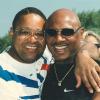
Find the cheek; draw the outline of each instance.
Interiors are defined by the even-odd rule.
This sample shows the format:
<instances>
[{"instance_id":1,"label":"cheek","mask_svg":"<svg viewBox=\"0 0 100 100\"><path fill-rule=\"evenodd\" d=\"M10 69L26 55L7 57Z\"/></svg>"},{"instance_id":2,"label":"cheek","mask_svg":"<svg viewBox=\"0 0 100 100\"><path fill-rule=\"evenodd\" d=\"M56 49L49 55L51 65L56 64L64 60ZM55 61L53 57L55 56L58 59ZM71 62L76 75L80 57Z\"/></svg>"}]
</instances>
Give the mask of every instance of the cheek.
<instances>
[{"instance_id":1,"label":"cheek","mask_svg":"<svg viewBox=\"0 0 100 100\"><path fill-rule=\"evenodd\" d=\"M99 58L100 56L100 48L98 49L99 53Z\"/></svg>"},{"instance_id":2,"label":"cheek","mask_svg":"<svg viewBox=\"0 0 100 100\"><path fill-rule=\"evenodd\" d=\"M19 49L20 48L23 46L24 41L24 37L18 37L14 38L13 42L14 40L14 44L15 48Z\"/></svg>"},{"instance_id":3,"label":"cheek","mask_svg":"<svg viewBox=\"0 0 100 100\"><path fill-rule=\"evenodd\" d=\"M71 38L70 36L70 40L76 42L74 41L79 41L81 38L82 37L78 34L73 35Z\"/></svg>"},{"instance_id":4,"label":"cheek","mask_svg":"<svg viewBox=\"0 0 100 100\"><path fill-rule=\"evenodd\" d=\"M81 38L78 36L74 36L70 38L70 46L72 49L76 49L80 47L80 42Z\"/></svg>"},{"instance_id":5,"label":"cheek","mask_svg":"<svg viewBox=\"0 0 100 100\"><path fill-rule=\"evenodd\" d=\"M53 38L46 37L46 43L48 47L49 47L52 42L54 41Z\"/></svg>"},{"instance_id":6,"label":"cheek","mask_svg":"<svg viewBox=\"0 0 100 100\"><path fill-rule=\"evenodd\" d=\"M69 43L69 44L73 45L74 44L75 46L76 42L77 44L78 38L74 36L72 37L71 37L68 39Z\"/></svg>"},{"instance_id":7,"label":"cheek","mask_svg":"<svg viewBox=\"0 0 100 100\"><path fill-rule=\"evenodd\" d=\"M52 52L52 48L51 43L48 39L48 42L46 39L46 44L50 52Z\"/></svg>"},{"instance_id":8,"label":"cheek","mask_svg":"<svg viewBox=\"0 0 100 100\"><path fill-rule=\"evenodd\" d=\"M40 41L41 46L42 46L41 50L44 50L46 46L46 41L44 40L42 41Z\"/></svg>"}]
</instances>

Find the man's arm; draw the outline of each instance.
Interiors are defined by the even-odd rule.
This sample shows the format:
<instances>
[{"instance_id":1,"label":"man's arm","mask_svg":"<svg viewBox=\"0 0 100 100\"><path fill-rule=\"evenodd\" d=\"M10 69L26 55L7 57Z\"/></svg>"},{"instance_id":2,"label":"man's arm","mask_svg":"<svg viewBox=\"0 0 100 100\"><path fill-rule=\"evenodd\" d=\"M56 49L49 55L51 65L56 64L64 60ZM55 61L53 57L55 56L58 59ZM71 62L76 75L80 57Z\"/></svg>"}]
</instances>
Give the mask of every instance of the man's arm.
<instances>
[{"instance_id":1,"label":"man's arm","mask_svg":"<svg viewBox=\"0 0 100 100\"><path fill-rule=\"evenodd\" d=\"M100 100L100 92L96 92L94 95L92 100Z\"/></svg>"},{"instance_id":2,"label":"man's arm","mask_svg":"<svg viewBox=\"0 0 100 100\"><path fill-rule=\"evenodd\" d=\"M77 86L76 84L77 89L81 84L81 80L82 81L89 91L91 93L93 93L93 90L97 90L95 91L100 92L100 75L99 77L100 73L99 75L100 71L100 66L91 58L93 58L97 60L99 56L98 57L98 52L94 50L97 50L96 46L94 46L94 45L90 43L86 45L81 48L82 49L78 51L76 59L76 63L75 74L77 81Z\"/></svg>"}]
</instances>

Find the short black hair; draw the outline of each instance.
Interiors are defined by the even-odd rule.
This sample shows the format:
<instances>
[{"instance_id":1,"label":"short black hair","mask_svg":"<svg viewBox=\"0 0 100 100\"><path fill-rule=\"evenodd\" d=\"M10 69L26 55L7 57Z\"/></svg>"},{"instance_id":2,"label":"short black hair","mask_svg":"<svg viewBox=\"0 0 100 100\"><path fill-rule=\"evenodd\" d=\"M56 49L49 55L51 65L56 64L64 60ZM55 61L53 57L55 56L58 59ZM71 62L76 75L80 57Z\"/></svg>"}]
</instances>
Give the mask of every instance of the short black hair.
<instances>
[{"instance_id":1,"label":"short black hair","mask_svg":"<svg viewBox=\"0 0 100 100\"><path fill-rule=\"evenodd\" d=\"M17 23L21 16L33 13L40 15L46 22L46 18L42 11L39 10L39 9L32 7L27 7L23 9L16 14L14 18L12 23L13 29L14 30L15 30Z\"/></svg>"}]
</instances>

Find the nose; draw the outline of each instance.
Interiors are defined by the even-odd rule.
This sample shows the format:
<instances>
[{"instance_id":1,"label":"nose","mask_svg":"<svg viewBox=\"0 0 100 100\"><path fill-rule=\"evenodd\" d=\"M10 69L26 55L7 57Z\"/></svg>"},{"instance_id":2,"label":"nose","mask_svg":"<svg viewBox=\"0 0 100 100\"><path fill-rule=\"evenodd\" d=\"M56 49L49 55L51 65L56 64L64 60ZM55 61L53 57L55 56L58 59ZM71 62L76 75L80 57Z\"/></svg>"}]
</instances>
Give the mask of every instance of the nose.
<instances>
[{"instance_id":1,"label":"nose","mask_svg":"<svg viewBox=\"0 0 100 100\"><path fill-rule=\"evenodd\" d=\"M36 42L37 40L37 36L36 35L32 33L33 34L30 34L27 38L27 40L31 42L32 43Z\"/></svg>"},{"instance_id":2,"label":"nose","mask_svg":"<svg viewBox=\"0 0 100 100\"><path fill-rule=\"evenodd\" d=\"M62 35L60 31L58 31L56 37L56 41L58 42L65 41L65 39Z\"/></svg>"}]
</instances>

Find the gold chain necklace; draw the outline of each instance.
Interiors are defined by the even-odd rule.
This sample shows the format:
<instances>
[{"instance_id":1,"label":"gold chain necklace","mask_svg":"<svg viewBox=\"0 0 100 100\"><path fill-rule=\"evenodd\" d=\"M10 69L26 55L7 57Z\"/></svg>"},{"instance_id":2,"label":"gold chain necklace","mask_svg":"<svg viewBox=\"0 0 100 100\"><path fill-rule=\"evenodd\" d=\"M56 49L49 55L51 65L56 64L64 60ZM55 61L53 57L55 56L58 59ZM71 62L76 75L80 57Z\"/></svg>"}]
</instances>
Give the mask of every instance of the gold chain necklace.
<instances>
[{"instance_id":1,"label":"gold chain necklace","mask_svg":"<svg viewBox=\"0 0 100 100\"><path fill-rule=\"evenodd\" d=\"M71 71L73 69L74 65L71 66L69 70L68 70L64 76L64 78L63 76L61 80L59 80L57 73L57 71L54 63L54 73L55 71L56 78L58 82L58 86L61 86L62 84L62 83L66 77Z\"/></svg>"}]
</instances>

